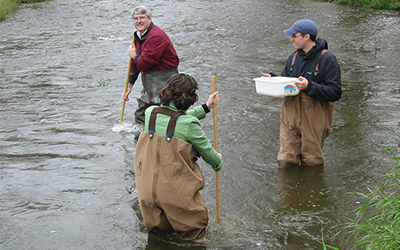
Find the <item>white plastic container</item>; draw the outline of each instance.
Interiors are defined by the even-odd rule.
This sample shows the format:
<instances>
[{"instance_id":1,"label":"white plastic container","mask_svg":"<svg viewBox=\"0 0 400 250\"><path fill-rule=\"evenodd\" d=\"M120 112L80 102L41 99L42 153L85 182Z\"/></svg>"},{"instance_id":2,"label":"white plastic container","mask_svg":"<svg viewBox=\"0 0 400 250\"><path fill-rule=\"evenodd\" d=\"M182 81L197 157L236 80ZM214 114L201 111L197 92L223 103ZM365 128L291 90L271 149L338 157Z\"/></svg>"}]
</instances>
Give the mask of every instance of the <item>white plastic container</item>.
<instances>
[{"instance_id":1,"label":"white plastic container","mask_svg":"<svg viewBox=\"0 0 400 250\"><path fill-rule=\"evenodd\" d=\"M277 97L292 96L296 95L299 93L299 89L298 89L295 84L295 80L298 78L292 77L285 77L278 76L274 77L264 77L254 78L255 83L256 87L256 92L259 94Z\"/></svg>"}]
</instances>

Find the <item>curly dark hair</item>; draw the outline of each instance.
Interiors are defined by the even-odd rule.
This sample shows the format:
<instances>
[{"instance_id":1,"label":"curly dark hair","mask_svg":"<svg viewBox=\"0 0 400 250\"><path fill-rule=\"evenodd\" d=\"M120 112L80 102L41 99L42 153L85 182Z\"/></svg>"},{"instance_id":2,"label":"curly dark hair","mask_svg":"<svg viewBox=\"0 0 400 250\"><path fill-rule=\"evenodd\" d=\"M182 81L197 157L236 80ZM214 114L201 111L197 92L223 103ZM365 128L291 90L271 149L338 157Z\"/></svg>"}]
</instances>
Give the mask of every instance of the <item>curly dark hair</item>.
<instances>
[{"instance_id":1,"label":"curly dark hair","mask_svg":"<svg viewBox=\"0 0 400 250\"><path fill-rule=\"evenodd\" d=\"M161 104L165 105L169 105L171 101L175 101L175 106L180 110L186 110L198 100L198 95L197 97L196 91L198 88L198 83L194 78L189 75L185 74L174 74L168 79L166 83L159 92L159 95L161 100Z\"/></svg>"}]
</instances>

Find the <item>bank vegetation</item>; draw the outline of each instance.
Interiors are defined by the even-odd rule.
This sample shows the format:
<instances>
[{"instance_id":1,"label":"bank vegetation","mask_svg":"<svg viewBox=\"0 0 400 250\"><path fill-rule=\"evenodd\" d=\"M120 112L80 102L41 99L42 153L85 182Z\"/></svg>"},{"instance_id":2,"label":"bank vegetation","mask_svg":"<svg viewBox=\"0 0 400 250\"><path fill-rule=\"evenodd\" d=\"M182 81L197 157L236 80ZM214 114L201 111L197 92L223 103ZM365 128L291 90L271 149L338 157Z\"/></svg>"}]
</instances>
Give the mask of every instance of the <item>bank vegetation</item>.
<instances>
[{"instance_id":1,"label":"bank vegetation","mask_svg":"<svg viewBox=\"0 0 400 250\"><path fill-rule=\"evenodd\" d=\"M383 171L383 176L374 187L370 188L367 193L360 193L360 192L349 194L355 196L363 200L362 204L349 215L349 221L343 225L341 229L334 238L340 237L343 243L353 242L351 250L400 250L400 134L394 141L396 146L385 149L397 151L389 160L393 163L395 169L388 171ZM340 248L329 245L322 241L323 249L341 250Z\"/></svg>"},{"instance_id":2,"label":"bank vegetation","mask_svg":"<svg viewBox=\"0 0 400 250\"><path fill-rule=\"evenodd\" d=\"M18 7L20 4L25 3L29 3L44 2L49 0L0 0L0 21L2 21L9 17L9 15L13 13Z\"/></svg>"},{"instance_id":3,"label":"bank vegetation","mask_svg":"<svg viewBox=\"0 0 400 250\"><path fill-rule=\"evenodd\" d=\"M335 2L339 4L343 4L355 7L361 7L377 9L381 9L398 10L400 9L400 1L398 0L334 0Z\"/></svg>"}]
</instances>

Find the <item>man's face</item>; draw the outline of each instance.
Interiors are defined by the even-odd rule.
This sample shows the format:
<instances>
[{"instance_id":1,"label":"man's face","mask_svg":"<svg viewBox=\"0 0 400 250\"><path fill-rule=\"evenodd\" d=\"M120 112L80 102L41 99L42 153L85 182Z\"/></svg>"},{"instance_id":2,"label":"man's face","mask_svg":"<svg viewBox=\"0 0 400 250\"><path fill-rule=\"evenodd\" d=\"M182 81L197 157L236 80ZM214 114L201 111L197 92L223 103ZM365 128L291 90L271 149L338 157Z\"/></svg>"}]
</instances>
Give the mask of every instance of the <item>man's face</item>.
<instances>
[{"instance_id":1,"label":"man's face","mask_svg":"<svg viewBox=\"0 0 400 250\"><path fill-rule=\"evenodd\" d=\"M303 37L301 33L299 32L292 35L291 36L291 41L292 41L294 45L296 50L300 49L304 49L307 39L307 34Z\"/></svg>"},{"instance_id":2,"label":"man's face","mask_svg":"<svg viewBox=\"0 0 400 250\"><path fill-rule=\"evenodd\" d=\"M147 17L147 15L143 14L134 14L133 17L134 25L137 31L139 31L141 34L148 29L151 23L151 17Z\"/></svg>"}]
</instances>

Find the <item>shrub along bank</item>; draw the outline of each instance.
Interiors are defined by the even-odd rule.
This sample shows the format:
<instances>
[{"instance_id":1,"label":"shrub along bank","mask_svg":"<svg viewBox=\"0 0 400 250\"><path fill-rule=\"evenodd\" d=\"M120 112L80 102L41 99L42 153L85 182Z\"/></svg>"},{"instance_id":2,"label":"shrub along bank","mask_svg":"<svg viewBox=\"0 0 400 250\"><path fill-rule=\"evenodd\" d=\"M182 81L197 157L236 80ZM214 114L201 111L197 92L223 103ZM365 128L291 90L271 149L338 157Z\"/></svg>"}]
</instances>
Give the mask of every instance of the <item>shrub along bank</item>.
<instances>
[{"instance_id":1,"label":"shrub along bank","mask_svg":"<svg viewBox=\"0 0 400 250\"><path fill-rule=\"evenodd\" d=\"M400 134L397 139L393 139L397 145L386 149L395 150L398 152L389 159L394 165L394 170L382 172L385 173L379 182L374 187L369 189L369 193L354 193L360 198L364 200L361 206L353 211L349 222L345 223L343 229L338 232L334 238L341 236L342 240L346 242L353 242L351 249L374 250L400 250L400 158ZM326 244L322 240L323 249L341 250L340 248Z\"/></svg>"},{"instance_id":2,"label":"shrub along bank","mask_svg":"<svg viewBox=\"0 0 400 250\"><path fill-rule=\"evenodd\" d=\"M43 2L48 0L0 0L0 21L2 21L4 20L12 13L18 8L19 4L24 3L28 3Z\"/></svg>"},{"instance_id":3,"label":"shrub along bank","mask_svg":"<svg viewBox=\"0 0 400 250\"><path fill-rule=\"evenodd\" d=\"M398 0L336 0L334 1L340 4L344 4L356 7L362 7L378 9L384 9L399 10L400 8L400 1Z\"/></svg>"},{"instance_id":4,"label":"shrub along bank","mask_svg":"<svg viewBox=\"0 0 400 250\"><path fill-rule=\"evenodd\" d=\"M348 238L352 238L356 241L353 249L371 250L376 249L395 250L400 249L400 154L396 154L389 159L394 165L394 171L386 171L383 177L368 194L357 193L366 200L359 208L355 210L355 218L350 221L342 231ZM397 145L387 149L400 151L400 134L397 139L394 140Z\"/></svg>"}]
</instances>

